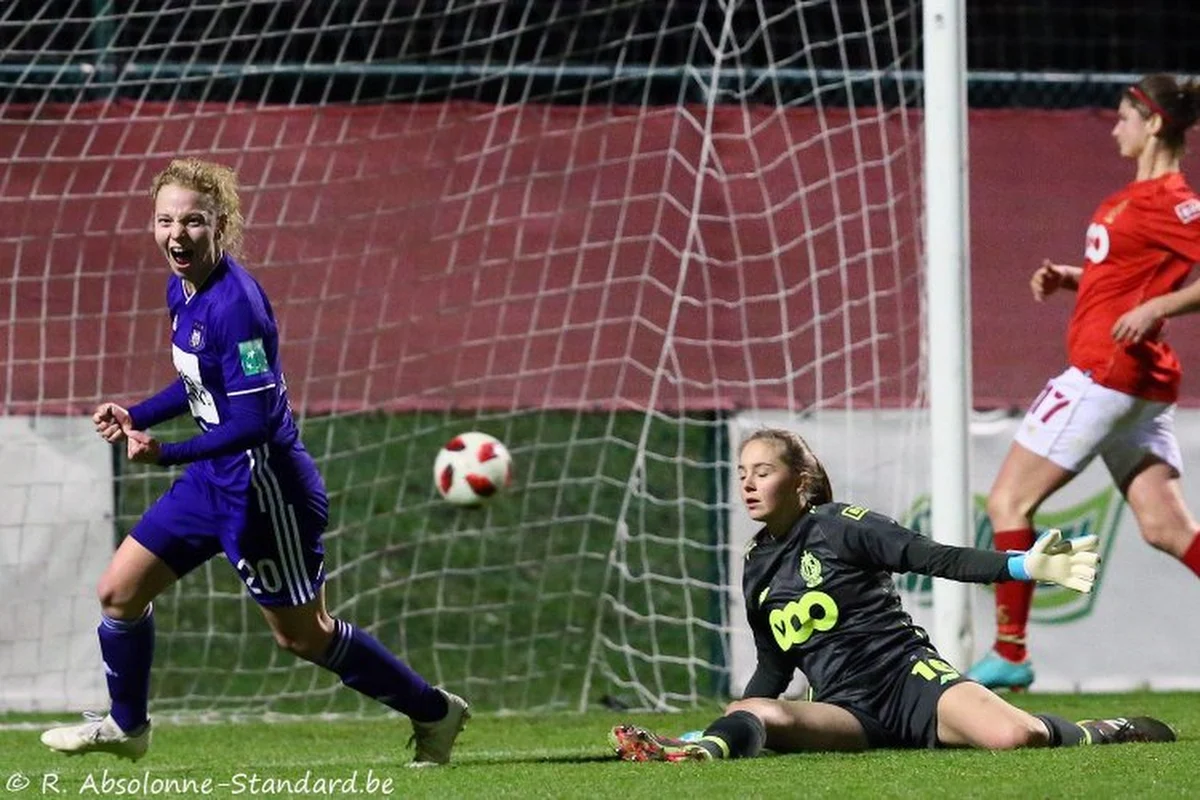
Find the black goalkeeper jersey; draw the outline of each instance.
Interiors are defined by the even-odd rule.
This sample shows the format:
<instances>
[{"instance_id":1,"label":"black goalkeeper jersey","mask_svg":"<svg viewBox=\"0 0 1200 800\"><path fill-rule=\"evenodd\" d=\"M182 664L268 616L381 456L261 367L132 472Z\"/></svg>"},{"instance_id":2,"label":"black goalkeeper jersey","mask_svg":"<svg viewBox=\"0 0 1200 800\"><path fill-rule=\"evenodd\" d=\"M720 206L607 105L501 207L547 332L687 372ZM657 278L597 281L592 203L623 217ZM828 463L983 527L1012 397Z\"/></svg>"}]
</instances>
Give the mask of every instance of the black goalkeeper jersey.
<instances>
[{"instance_id":1,"label":"black goalkeeper jersey","mask_svg":"<svg viewBox=\"0 0 1200 800\"><path fill-rule=\"evenodd\" d=\"M1011 579L1006 553L938 544L886 517L859 506L831 503L809 509L782 539L772 539L763 529L751 542L745 556L743 588L748 617L757 648L757 669L745 690L745 697L777 697L785 690L797 668L806 674L815 700L869 695L892 682L898 669L908 670L907 656L916 650L930 647L927 635L903 609L891 573L912 572L967 582L992 583Z\"/></svg>"}]
</instances>

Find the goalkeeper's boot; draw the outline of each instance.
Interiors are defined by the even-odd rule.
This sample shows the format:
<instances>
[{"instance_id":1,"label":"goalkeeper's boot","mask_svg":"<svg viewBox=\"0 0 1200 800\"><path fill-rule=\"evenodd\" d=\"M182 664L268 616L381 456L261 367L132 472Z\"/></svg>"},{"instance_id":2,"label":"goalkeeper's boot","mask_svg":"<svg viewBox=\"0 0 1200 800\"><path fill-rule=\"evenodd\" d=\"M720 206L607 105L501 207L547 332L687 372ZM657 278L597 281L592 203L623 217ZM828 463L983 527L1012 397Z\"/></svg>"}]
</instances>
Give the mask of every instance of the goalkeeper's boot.
<instances>
[{"instance_id":1,"label":"goalkeeper's boot","mask_svg":"<svg viewBox=\"0 0 1200 800\"><path fill-rule=\"evenodd\" d=\"M1014 662L1002 656L993 649L970 668L967 673L967 677L990 689L1008 689L1018 691L1026 689L1033 683L1035 675L1031 662L1027 659L1020 662Z\"/></svg>"},{"instance_id":2,"label":"goalkeeper's boot","mask_svg":"<svg viewBox=\"0 0 1200 800\"><path fill-rule=\"evenodd\" d=\"M662 736L635 725L618 725L610 730L609 741L618 757L626 761L665 761L670 762L711 760L714 756L698 742Z\"/></svg>"},{"instance_id":3,"label":"goalkeeper's boot","mask_svg":"<svg viewBox=\"0 0 1200 800\"><path fill-rule=\"evenodd\" d=\"M409 766L416 767L443 765L450 762L452 749L458 736L463 729L470 715L468 703L463 698L439 688L437 690L445 697L447 704L447 715L440 720L431 722L412 721L413 732L410 744L415 743L415 756Z\"/></svg>"},{"instance_id":4,"label":"goalkeeper's boot","mask_svg":"<svg viewBox=\"0 0 1200 800\"><path fill-rule=\"evenodd\" d=\"M1176 741L1176 735L1173 729L1159 720L1148 717L1138 717L1126 718L1121 717L1101 720L1084 720L1077 723L1085 730L1087 744L1115 744L1137 742L1159 743Z\"/></svg>"},{"instance_id":5,"label":"goalkeeper's boot","mask_svg":"<svg viewBox=\"0 0 1200 800\"><path fill-rule=\"evenodd\" d=\"M70 755L76 755L92 752L105 752L134 761L138 760L147 752L151 737L151 728L149 720L134 733L127 733L118 726L111 716L85 712L86 723L52 728L42 733L41 742L52 749Z\"/></svg>"}]
</instances>

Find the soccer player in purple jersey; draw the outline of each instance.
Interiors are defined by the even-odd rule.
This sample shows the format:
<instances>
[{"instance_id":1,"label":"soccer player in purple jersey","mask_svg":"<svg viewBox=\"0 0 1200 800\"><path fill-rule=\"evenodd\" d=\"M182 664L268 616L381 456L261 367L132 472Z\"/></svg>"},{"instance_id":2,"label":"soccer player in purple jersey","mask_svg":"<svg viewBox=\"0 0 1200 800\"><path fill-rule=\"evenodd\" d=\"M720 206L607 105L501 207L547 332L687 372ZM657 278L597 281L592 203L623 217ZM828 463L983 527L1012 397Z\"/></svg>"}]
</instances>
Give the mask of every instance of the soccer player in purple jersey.
<instances>
[{"instance_id":1,"label":"soccer player in purple jersey","mask_svg":"<svg viewBox=\"0 0 1200 800\"><path fill-rule=\"evenodd\" d=\"M194 159L172 161L152 182L154 240L170 267L166 293L172 327L171 351L178 378L159 393L127 409L113 402L101 403L92 415L98 434L110 443L124 442L131 462L186 467L119 546L98 585L102 616L98 631L111 702L110 713L78 725L52 728L41 735L42 743L62 753L108 752L136 760L146 753L150 740L149 681L154 644L153 600L173 583L222 551L264 613L278 645L337 674L344 684L404 714L412 720L416 750L413 765L448 763L454 742L469 715L464 699L431 685L372 636L329 614L325 606L322 534L328 520L328 502L321 475L302 444L287 399L274 314L263 288L235 259L243 226L235 172L223 166ZM157 424L190 412L201 433L183 442L161 442L148 431Z\"/></svg>"}]
</instances>

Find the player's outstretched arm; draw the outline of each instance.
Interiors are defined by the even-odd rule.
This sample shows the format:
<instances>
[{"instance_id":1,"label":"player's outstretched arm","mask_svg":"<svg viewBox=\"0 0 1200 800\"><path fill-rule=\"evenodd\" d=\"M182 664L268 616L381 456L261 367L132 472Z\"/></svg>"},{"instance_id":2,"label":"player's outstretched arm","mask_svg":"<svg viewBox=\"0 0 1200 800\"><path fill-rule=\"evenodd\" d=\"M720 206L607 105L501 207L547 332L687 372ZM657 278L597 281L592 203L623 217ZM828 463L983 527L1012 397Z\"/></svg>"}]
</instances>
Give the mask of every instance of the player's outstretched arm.
<instances>
[{"instance_id":1,"label":"player's outstretched arm","mask_svg":"<svg viewBox=\"0 0 1200 800\"><path fill-rule=\"evenodd\" d=\"M1091 535L1064 540L1059 529L1051 529L1038 539L1029 551L1010 554L1008 568L1014 579L1053 583L1083 593L1088 593L1092 590L1100 557L1097 552L1098 537Z\"/></svg>"},{"instance_id":2,"label":"player's outstretched arm","mask_svg":"<svg viewBox=\"0 0 1200 800\"><path fill-rule=\"evenodd\" d=\"M964 582L988 584L1012 580L1054 582L1081 592L1090 591L1099 560L1096 537L1092 536L1063 540L1059 531L1053 531L1028 551L1010 552L942 544L873 512L868 512L855 523L845 524L837 540L844 557L866 567L898 573L909 572Z\"/></svg>"},{"instance_id":3,"label":"player's outstretched arm","mask_svg":"<svg viewBox=\"0 0 1200 800\"><path fill-rule=\"evenodd\" d=\"M1008 554L994 550L943 544L874 512L861 513L863 509L849 506L836 517L843 527L836 540L842 556L852 562L869 569L882 569L895 573L914 573L964 582L989 584L1013 579L1008 568ZM853 522L844 520L849 511L854 511Z\"/></svg>"}]
</instances>

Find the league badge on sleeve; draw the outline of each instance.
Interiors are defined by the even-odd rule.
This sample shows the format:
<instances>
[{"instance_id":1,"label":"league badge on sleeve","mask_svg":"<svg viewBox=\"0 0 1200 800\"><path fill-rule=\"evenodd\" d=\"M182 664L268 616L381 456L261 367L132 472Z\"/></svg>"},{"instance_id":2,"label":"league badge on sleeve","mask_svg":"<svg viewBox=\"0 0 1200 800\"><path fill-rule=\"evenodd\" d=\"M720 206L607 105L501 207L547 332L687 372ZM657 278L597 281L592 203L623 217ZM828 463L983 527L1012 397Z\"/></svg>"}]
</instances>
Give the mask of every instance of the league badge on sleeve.
<instances>
[{"instance_id":1,"label":"league badge on sleeve","mask_svg":"<svg viewBox=\"0 0 1200 800\"><path fill-rule=\"evenodd\" d=\"M1175 206L1175 213L1183 224L1188 224L1200 217L1200 199L1193 197L1180 203Z\"/></svg>"},{"instance_id":2,"label":"league badge on sleeve","mask_svg":"<svg viewBox=\"0 0 1200 800\"><path fill-rule=\"evenodd\" d=\"M269 372L269 365L263 344L262 339L254 339L238 343L239 359L242 371L245 376L249 377Z\"/></svg>"}]
</instances>

